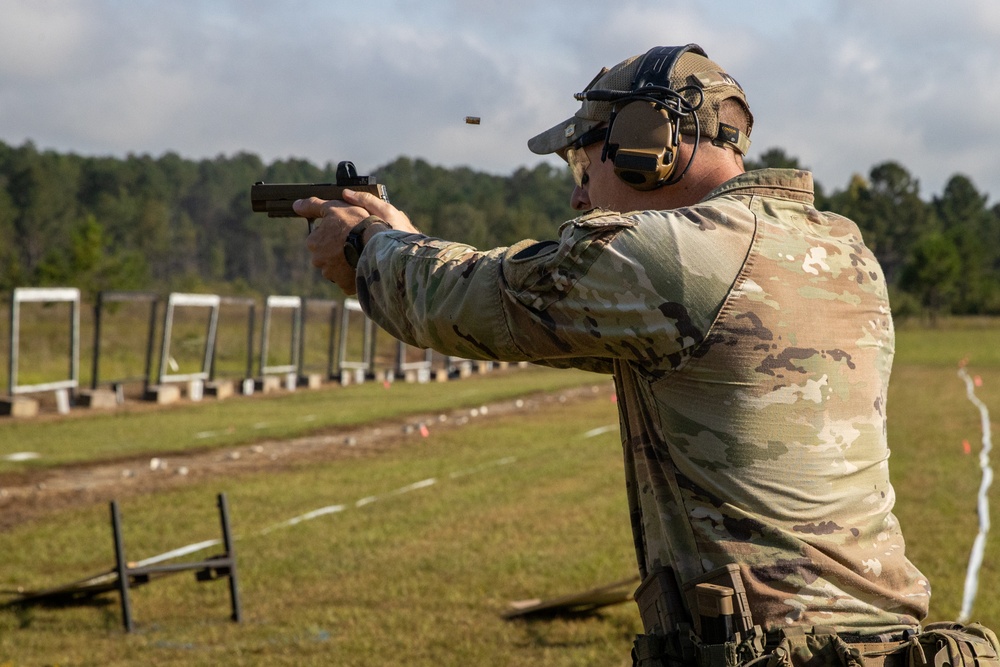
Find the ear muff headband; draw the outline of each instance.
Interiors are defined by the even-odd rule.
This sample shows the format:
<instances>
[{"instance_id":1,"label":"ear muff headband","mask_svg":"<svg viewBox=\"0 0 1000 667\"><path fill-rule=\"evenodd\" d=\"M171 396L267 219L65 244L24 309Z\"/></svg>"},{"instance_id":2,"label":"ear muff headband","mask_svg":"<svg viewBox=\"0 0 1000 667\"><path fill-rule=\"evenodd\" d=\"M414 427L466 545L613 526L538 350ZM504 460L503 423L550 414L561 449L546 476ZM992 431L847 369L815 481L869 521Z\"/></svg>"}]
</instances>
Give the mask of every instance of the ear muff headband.
<instances>
[{"instance_id":1,"label":"ear muff headband","mask_svg":"<svg viewBox=\"0 0 1000 667\"><path fill-rule=\"evenodd\" d=\"M586 99L613 102L602 159L611 159L617 176L630 186L639 190L650 190L677 182L684 176L691 161L680 173L676 173L679 136L679 119L690 115L697 121L694 111L701 105L702 99L700 88L693 86L677 90L671 87L670 76L679 57L689 51L707 57L703 49L694 43L682 46L652 48L642 57L629 91L594 90L585 92ZM697 100L693 103L681 94L697 90ZM697 149L698 132L695 137Z\"/></svg>"}]
</instances>

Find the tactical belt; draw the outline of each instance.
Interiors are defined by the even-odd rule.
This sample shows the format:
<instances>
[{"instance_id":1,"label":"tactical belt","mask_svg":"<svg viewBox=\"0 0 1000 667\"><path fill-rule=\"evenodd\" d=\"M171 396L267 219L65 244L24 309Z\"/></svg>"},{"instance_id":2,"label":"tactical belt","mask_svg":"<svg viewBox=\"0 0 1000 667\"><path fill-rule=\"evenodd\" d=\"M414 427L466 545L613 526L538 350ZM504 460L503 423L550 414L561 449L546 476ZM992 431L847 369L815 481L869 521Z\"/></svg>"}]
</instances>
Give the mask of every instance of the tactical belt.
<instances>
[{"instance_id":1,"label":"tactical belt","mask_svg":"<svg viewBox=\"0 0 1000 667\"><path fill-rule=\"evenodd\" d=\"M647 634L637 636L632 651L633 667L1000 667L1000 642L994 632L979 624L936 623L894 635L863 635L859 633L839 633L830 626L795 626L767 632L753 622L738 566L729 565L685 584L682 590L672 569L655 564L636 592L635 598Z\"/></svg>"},{"instance_id":2,"label":"tactical belt","mask_svg":"<svg viewBox=\"0 0 1000 667\"><path fill-rule=\"evenodd\" d=\"M665 635L650 634L637 636L633 646L633 667L1000 667L1000 644L992 631L978 624L963 625L948 623L930 624L921 631L908 632L894 640L847 634L842 636L825 628L790 627L765 636L780 639L775 645L764 641L759 626L747 637L720 644L705 644L686 626ZM848 641L844 638L860 638L867 641Z\"/></svg>"}]
</instances>

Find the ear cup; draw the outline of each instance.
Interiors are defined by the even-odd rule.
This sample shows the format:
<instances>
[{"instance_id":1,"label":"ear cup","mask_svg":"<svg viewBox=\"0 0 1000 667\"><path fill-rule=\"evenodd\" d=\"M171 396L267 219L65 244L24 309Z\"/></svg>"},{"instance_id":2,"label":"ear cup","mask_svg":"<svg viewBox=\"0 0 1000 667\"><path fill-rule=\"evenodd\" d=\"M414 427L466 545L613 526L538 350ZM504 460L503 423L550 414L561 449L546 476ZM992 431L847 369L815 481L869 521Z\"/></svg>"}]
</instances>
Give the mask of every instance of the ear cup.
<instances>
[{"instance_id":1,"label":"ear cup","mask_svg":"<svg viewBox=\"0 0 1000 667\"><path fill-rule=\"evenodd\" d=\"M676 152L678 136L678 127L663 107L643 100L636 100L626 104L618 111L612 124L607 142L607 155L613 162L615 174L627 184L639 190L652 190L659 186L671 176L676 164Z\"/></svg>"}]
</instances>

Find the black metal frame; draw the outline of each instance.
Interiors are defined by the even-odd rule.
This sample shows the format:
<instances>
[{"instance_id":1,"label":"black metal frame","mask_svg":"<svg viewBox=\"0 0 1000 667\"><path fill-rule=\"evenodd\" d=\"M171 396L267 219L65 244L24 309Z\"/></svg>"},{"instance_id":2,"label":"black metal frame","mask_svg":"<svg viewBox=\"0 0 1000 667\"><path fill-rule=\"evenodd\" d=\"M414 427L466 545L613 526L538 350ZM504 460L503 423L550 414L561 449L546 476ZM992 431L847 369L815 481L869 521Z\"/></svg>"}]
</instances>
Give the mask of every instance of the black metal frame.
<instances>
[{"instance_id":1,"label":"black metal frame","mask_svg":"<svg viewBox=\"0 0 1000 667\"><path fill-rule=\"evenodd\" d=\"M308 369L305 361L306 351L306 331L310 321L308 317L310 307L326 307L330 312L328 324L326 373L326 379L333 379L336 350L335 342L336 342L338 316L341 306L340 302L334 300L302 297L301 321L299 346L300 350L297 372L300 378L304 377Z\"/></svg>"},{"instance_id":2,"label":"black metal frame","mask_svg":"<svg viewBox=\"0 0 1000 667\"><path fill-rule=\"evenodd\" d=\"M110 291L100 291L94 309L94 332L91 389L95 390L102 384L109 384L113 386L142 379L143 384L143 392L149 391L150 377L154 352L157 317L160 299L158 294L145 292ZM104 305L109 302L145 302L149 304L150 311L147 330L147 339L144 371L142 377L128 377L102 381L99 377L99 369Z\"/></svg>"},{"instance_id":3,"label":"black metal frame","mask_svg":"<svg viewBox=\"0 0 1000 667\"><path fill-rule=\"evenodd\" d=\"M131 608L130 587L147 583L156 575L194 570L197 581L201 582L214 580L223 577L228 577L231 605L231 621L240 622L242 616L235 554L228 516L228 505L225 494L218 494L218 503L223 539L224 553L201 561L130 567L126 558L121 529L121 519L117 500L110 503L112 527L115 545L117 580L117 588L120 595L124 628L126 632L131 632L134 627Z\"/></svg>"},{"instance_id":4,"label":"black metal frame","mask_svg":"<svg viewBox=\"0 0 1000 667\"><path fill-rule=\"evenodd\" d=\"M255 359L254 341L255 337L256 307L256 301L248 297L232 297L222 296L221 301L221 306L242 306L247 308L247 342L246 369L243 377L252 379ZM213 355L209 378L210 382L216 380L216 361L218 354ZM220 311L220 329L221 327L222 315Z\"/></svg>"}]
</instances>

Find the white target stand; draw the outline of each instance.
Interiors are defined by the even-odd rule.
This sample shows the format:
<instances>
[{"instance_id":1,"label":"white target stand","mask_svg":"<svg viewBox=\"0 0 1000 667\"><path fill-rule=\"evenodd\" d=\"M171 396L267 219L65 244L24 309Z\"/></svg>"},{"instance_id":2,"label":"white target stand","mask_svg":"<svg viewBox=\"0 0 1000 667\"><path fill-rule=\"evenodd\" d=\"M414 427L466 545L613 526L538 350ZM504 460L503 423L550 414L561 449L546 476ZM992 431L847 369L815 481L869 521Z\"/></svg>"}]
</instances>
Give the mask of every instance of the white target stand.
<instances>
[{"instance_id":1,"label":"white target stand","mask_svg":"<svg viewBox=\"0 0 1000 667\"><path fill-rule=\"evenodd\" d=\"M300 355L303 306L301 297L271 295L266 298L263 318L259 367L260 375L255 387L265 393L281 388L291 391L295 390L298 384L299 359ZM274 310L287 310L291 317L291 328L289 346L289 359L287 364L269 364L269 349L272 331L272 318Z\"/></svg>"},{"instance_id":2,"label":"white target stand","mask_svg":"<svg viewBox=\"0 0 1000 667\"><path fill-rule=\"evenodd\" d=\"M54 392L57 410L61 413L69 413L74 395L79 385L80 300L80 291L75 288L15 288L12 293L11 307L8 388L10 398L0 399L0 414L17 417L34 416L38 411L38 401L25 395L34 393ZM20 384L19 377L21 319L21 307L22 303L66 303L70 304L68 359L68 378L32 384Z\"/></svg>"},{"instance_id":3,"label":"white target stand","mask_svg":"<svg viewBox=\"0 0 1000 667\"><path fill-rule=\"evenodd\" d=\"M217 295L171 293L168 297L164 320L159 369L156 383L147 389L145 395L145 399L162 404L176 402L180 397L180 383L187 383L188 395L191 400L201 400L204 394L205 382L210 378L216 339L221 298ZM200 370L185 373L171 367L171 341L174 327L175 311L179 307L208 308L206 338L202 349Z\"/></svg>"}]
</instances>

